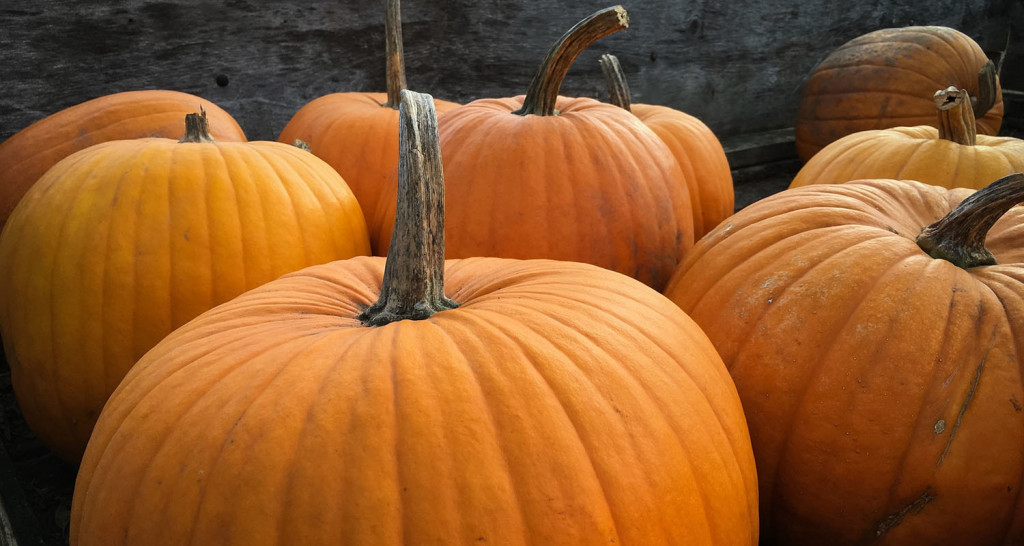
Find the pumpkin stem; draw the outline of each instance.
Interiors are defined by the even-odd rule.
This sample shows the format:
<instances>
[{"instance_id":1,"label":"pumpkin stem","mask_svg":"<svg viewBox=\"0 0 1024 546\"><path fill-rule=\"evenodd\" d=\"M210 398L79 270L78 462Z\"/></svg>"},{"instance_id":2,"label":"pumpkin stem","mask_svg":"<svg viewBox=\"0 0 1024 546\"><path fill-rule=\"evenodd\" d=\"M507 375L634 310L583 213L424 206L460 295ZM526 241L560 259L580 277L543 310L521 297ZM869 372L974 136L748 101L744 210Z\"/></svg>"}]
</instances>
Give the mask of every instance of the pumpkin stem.
<instances>
[{"instance_id":1,"label":"pumpkin stem","mask_svg":"<svg viewBox=\"0 0 1024 546\"><path fill-rule=\"evenodd\" d=\"M550 116L556 114L555 105L561 85L569 69L579 54L598 39L628 27L628 18L626 10L620 6L614 6L599 11L579 22L563 35L559 40L548 52L539 68L535 74L527 91L523 106L512 113L520 115L529 115Z\"/></svg>"},{"instance_id":2,"label":"pumpkin stem","mask_svg":"<svg viewBox=\"0 0 1024 546\"><path fill-rule=\"evenodd\" d=\"M407 86L404 61L404 53L401 24L400 0L388 0L386 8L385 34L386 46L386 87L388 100L383 106L398 110L402 99L401 93Z\"/></svg>"},{"instance_id":3,"label":"pumpkin stem","mask_svg":"<svg viewBox=\"0 0 1024 546\"><path fill-rule=\"evenodd\" d=\"M444 269L444 182L435 109L431 95L403 90L399 111L399 140L398 201L394 229L385 266L380 298L357 317L367 326L380 326L403 319L418 320L425 319L440 311L456 308L458 304L444 295L443 277Z\"/></svg>"},{"instance_id":4,"label":"pumpkin stem","mask_svg":"<svg viewBox=\"0 0 1024 546\"><path fill-rule=\"evenodd\" d=\"M937 91L933 97L938 111L938 125L939 137L963 145L976 145L976 127L974 111L967 90L951 87Z\"/></svg>"},{"instance_id":5,"label":"pumpkin stem","mask_svg":"<svg viewBox=\"0 0 1024 546\"><path fill-rule=\"evenodd\" d=\"M623 71L618 59L615 55L606 53L601 56L599 63L605 78L609 94L609 102L614 105L631 112L631 94Z\"/></svg>"},{"instance_id":6,"label":"pumpkin stem","mask_svg":"<svg viewBox=\"0 0 1024 546\"><path fill-rule=\"evenodd\" d=\"M996 65L989 59L979 71L978 76L979 89L977 97L972 97L971 101L976 117L984 116L995 104L998 84Z\"/></svg>"},{"instance_id":7,"label":"pumpkin stem","mask_svg":"<svg viewBox=\"0 0 1024 546\"><path fill-rule=\"evenodd\" d=\"M980 266L997 264L995 258L984 246L986 236L993 225L1008 211L1017 204L1024 203L1024 173L1015 173L998 180L972 194L943 218L924 228L916 240L919 247L932 257L949 261L964 269Z\"/></svg>"},{"instance_id":8,"label":"pumpkin stem","mask_svg":"<svg viewBox=\"0 0 1024 546\"><path fill-rule=\"evenodd\" d=\"M215 142L210 133L206 110L200 106L200 113L190 113L185 115L185 131L183 137L178 141L181 143L204 143Z\"/></svg>"}]
</instances>

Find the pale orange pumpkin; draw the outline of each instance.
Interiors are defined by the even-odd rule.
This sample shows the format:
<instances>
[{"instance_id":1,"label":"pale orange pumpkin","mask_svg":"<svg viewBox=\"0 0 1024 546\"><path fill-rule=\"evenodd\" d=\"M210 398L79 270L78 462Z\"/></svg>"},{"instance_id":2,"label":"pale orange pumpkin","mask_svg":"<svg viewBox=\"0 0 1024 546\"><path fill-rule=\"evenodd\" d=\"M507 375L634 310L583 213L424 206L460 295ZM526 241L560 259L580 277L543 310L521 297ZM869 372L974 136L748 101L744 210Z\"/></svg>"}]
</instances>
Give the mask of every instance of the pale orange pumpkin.
<instances>
[{"instance_id":1,"label":"pale orange pumpkin","mask_svg":"<svg viewBox=\"0 0 1024 546\"><path fill-rule=\"evenodd\" d=\"M236 544L240 545L577 544L756 546L756 484L742 410L724 367L703 333L675 305L639 282L594 266L557 261L484 258L444 261L443 178L430 97L406 91L402 107L401 206L389 258L354 258L312 267L270 282L204 314L167 337L137 364L105 407L77 478L71 521L71 545Z\"/></svg>"},{"instance_id":2,"label":"pale orange pumpkin","mask_svg":"<svg viewBox=\"0 0 1024 546\"><path fill-rule=\"evenodd\" d=\"M184 126L181 120L186 114L204 108L211 122L212 137L222 141L245 141L246 137L235 119L220 107L198 96L172 90L141 90L116 93L92 99L52 114L19 131L0 144L0 230L20 199L36 180L58 161L79 150L105 141L150 137L159 137L179 139L184 135Z\"/></svg>"},{"instance_id":3,"label":"pale orange pumpkin","mask_svg":"<svg viewBox=\"0 0 1024 546\"><path fill-rule=\"evenodd\" d=\"M1017 172L1024 172L1024 139L977 134L974 114L967 91L950 88L936 92L934 97L937 115L937 128L932 126L899 127L853 133L831 143L816 154L797 173L790 187L797 187L810 184L839 183L851 180L875 178L909 179L948 188L961 187L978 190L996 179Z\"/></svg>"},{"instance_id":4,"label":"pale orange pumpkin","mask_svg":"<svg viewBox=\"0 0 1024 546\"><path fill-rule=\"evenodd\" d=\"M44 443L70 462L79 460L102 405L134 362L168 333L209 308L283 274L326 261L369 253L369 240L361 209L343 180L329 165L301 149L275 142L220 142L209 139L204 116L189 114L192 127L181 142L163 138L110 141L78 151L50 168L17 205L0 237L0 327L13 386L27 423Z\"/></svg>"}]
</instances>

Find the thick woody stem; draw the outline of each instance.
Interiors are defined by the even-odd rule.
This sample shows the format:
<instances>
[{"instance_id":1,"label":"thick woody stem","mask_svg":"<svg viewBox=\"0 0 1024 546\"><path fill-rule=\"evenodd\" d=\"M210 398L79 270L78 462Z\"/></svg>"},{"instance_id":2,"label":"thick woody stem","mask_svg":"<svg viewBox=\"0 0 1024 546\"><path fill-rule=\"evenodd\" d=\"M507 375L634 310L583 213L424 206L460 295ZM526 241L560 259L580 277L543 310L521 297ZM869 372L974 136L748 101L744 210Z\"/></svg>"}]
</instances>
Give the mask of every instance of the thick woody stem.
<instances>
[{"instance_id":1,"label":"thick woody stem","mask_svg":"<svg viewBox=\"0 0 1024 546\"><path fill-rule=\"evenodd\" d=\"M938 125L939 137L963 145L975 145L977 132L974 112L966 90L951 87L938 91L934 94L934 99L938 112Z\"/></svg>"},{"instance_id":2,"label":"thick woody stem","mask_svg":"<svg viewBox=\"0 0 1024 546\"><path fill-rule=\"evenodd\" d=\"M401 92L407 88L404 60L404 50L402 37L400 0L387 0L385 28L386 50L386 86L388 101L383 105L397 110L402 99Z\"/></svg>"},{"instance_id":3,"label":"thick woody stem","mask_svg":"<svg viewBox=\"0 0 1024 546\"><path fill-rule=\"evenodd\" d=\"M972 97L972 106L975 112L975 117L982 117L995 105L998 85L998 71L996 65L990 60L979 70L978 77L979 90L977 97Z\"/></svg>"},{"instance_id":4,"label":"thick woody stem","mask_svg":"<svg viewBox=\"0 0 1024 546\"><path fill-rule=\"evenodd\" d=\"M601 38L628 27L628 16L626 10L620 6L614 6L597 12L576 24L550 49L532 80L522 107L513 113L521 115L533 114L543 116L556 115L555 105L561 85L569 69L577 57L590 45Z\"/></svg>"},{"instance_id":5,"label":"thick woody stem","mask_svg":"<svg viewBox=\"0 0 1024 546\"><path fill-rule=\"evenodd\" d=\"M971 195L944 217L924 229L917 238L917 245L932 257L949 261L964 269L980 266L997 264L995 258L984 246L986 236L993 225L1015 205L1024 202L1024 173L1015 173L996 181Z\"/></svg>"},{"instance_id":6,"label":"thick woody stem","mask_svg":"<svg viewBox=\"0 0 1024 546\"><path fill-rule=\"evenodd\" d=\"M455 308L459 304L444 296L444 183L435 111L432 96L404 90L399 111L399 138L398 203L393 235L390 245L379 299L357 317L367 326L380 326L401 320L423 320L438 312Z\"/></svg>"},{"instance_id":7,"label":"thick woody stem","mask_svg":"<svg viewBox=\"0 0 1024 546\"><path fill-rule=\"evenodd\" d=\"M609 102L626 110L631 112L631 94L625 76L618 59L614 54L603 54L599 60L605 79L609 95Z\"/></svg>"},{"instance_id":8,"label":"thick woody stem","mask_svg":"<svg viewBox=\"0 0 1024 546\"><path fill-rule=\"evenodd\" d=\"M208 120L205 109L200 106L200 112L186 114L185 119L185 131L183 137L178 141L181 143L204 143L215 142L210 133Z\"/></svg>"}]
</instances>

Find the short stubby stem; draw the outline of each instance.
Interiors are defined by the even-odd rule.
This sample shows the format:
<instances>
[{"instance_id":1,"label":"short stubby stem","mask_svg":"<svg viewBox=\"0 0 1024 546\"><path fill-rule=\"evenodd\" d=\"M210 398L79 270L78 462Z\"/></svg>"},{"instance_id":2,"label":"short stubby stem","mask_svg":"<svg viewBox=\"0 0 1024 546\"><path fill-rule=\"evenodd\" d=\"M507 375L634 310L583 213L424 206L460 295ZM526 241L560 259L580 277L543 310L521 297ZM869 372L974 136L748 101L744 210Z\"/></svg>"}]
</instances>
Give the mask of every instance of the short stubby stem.
<instances>
[{"instance_id":1,"label":"short stubby stem","mask_svg":"<svg viewBox=\"0 0 1024 546\"><path fill-rule=\"evenodd\" d=\"M939 137L963 145L975 145L977 132L975 116L969 96L966 90L951 87L935 92L934 99L938 113L938 125Z\"/></svg>"}]
</instances>

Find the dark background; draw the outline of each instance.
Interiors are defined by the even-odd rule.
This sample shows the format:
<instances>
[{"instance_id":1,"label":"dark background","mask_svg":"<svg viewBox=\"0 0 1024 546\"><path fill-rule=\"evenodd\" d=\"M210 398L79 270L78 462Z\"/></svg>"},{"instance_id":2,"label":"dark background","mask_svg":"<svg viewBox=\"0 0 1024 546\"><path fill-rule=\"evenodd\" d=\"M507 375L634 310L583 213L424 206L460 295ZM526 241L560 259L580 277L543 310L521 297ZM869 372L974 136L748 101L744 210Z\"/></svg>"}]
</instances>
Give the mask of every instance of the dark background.
<instances>
[{"instance_id":1,"label":"dark background","mask_svg":"<svg viewBox=\"0 0 1024 546\"><path fill-rule=\"evenodd\" d=\"M137 1L1 0L0 9L0 140L52 112L98 96L125 90L162 88L186 91L214 102L236 117L251 140L274 140L292 114L306 102L334 91L384 91L383 2L364 0L228 0L221 2L193 0ZM993 57L1010 46L1003 65L1003 87L1024 90L1024 0L871 0L848 2L813 0L768 0L757 2L646 0L623 4L630 14L630 28L601 40L576 61L561 94L605 98L598 60L600 53L615 52L623 65L636 102L663 104L698 116L722 138L792 126L803 79L818 61L840 44L874 29L912 25L945 25L966 32ZM483 97L523 94L537 65L552 43L575 22L613 2L551 0L408 0L403 3L404 38L409 88L460 103Z\"/></svg>"}]
</instances>

